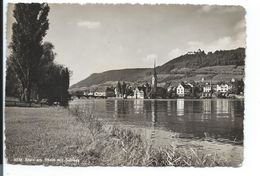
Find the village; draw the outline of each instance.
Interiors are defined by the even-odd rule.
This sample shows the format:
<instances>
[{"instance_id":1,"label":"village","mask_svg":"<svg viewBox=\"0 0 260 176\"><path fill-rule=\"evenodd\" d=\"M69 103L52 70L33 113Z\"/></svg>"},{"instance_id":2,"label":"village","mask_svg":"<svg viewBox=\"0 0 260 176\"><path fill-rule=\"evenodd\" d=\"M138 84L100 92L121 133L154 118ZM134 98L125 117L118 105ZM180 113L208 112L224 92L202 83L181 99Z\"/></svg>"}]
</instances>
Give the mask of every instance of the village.
<instances>
[{"instance_id":1,"label":"village","mask_svg":"<svg viewBox=\"0 0 260 176\"><path fill-rule=\"evenodd\" d=\"M239 99L244 98L244 80L238 80L233 78L229 81L218 81L220 82L205 81L203 77L200 81L189 81L173 82L169 82L165 84L158 83L157 73L155 64L154 66L153 73L151 83L146 82L145 84L134 85L130 83L122 82L118 81L117 85L109 87L100 86L90 89L83 91L79 91L72 94L72 99L87 98L111 98L134 99L162 99L185 98L190 98L194 99L199 98L237 98Z\"/></svg>"}]
</instances>

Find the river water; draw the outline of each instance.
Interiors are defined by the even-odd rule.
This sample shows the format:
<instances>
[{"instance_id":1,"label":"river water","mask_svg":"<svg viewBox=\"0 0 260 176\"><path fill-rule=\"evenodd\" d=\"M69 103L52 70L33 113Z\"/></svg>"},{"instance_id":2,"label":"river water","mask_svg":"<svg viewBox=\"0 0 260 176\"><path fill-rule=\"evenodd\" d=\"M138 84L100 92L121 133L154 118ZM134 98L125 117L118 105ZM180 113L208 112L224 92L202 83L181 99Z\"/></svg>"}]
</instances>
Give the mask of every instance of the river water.
<instances>
[{"instance_id":1,"label":"river water","mask_svg":"<svg viewBox=\"0 0 260 176\"><path fill-rule=\"evenodd\" d=\"M179 137L188 138L196 138L198 139L208 137L216 139L224 139L232 141L243 141L243 130L244 108L244 100L228 99L168 99L160 100L126 99L127 100L119 99L86 99L84 100L78 100L71 102L71 106L76 104L98 117L107 121L114 122L125 125L147 129L155 129L162 130L178 134Z\"/></svg>"}]
</instances>

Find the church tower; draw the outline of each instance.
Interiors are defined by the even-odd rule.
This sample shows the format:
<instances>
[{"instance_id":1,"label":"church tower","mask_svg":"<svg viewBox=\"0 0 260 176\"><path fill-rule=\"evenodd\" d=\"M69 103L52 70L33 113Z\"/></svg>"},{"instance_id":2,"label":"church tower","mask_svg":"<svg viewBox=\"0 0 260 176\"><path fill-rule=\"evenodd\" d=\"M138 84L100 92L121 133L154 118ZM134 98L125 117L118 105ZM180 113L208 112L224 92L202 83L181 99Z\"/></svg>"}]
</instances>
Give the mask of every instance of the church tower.
<instances>
[{"instance_id":1,"label":"church tower","mask_svg":"<svg viewBox=\"0 0 260 176\"><path fill-rule=\"evenodd\" d=\"M157 85L157 76L156 67L156 63L154 59L154 70L152 80L152 85L151 86L154 93L156 93Z\"/></svg>"}]
</instances>

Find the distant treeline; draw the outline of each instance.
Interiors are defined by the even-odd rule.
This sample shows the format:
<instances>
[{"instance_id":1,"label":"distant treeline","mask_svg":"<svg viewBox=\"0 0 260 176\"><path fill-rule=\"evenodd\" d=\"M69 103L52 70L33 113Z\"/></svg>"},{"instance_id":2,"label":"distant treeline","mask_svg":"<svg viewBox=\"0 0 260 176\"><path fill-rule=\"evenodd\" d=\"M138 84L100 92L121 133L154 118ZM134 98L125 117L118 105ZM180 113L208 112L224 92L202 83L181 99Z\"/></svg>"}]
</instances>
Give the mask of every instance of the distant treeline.
<instances>
[{"instance_id":1,"label":"distant treeline","mask_svg":"<svg viewBox=\"0 0 260 176\"><path fill-rule=\"evenodd\" d=\"M25 102L38 101L45 99L50 104L56 101L61 103L62 105L66 105L68 97L68 90L69 86L70 72L68 68L54 62L56 53L53 51L54 45L49 42L42 42L43 39L49 27L48 15L49 7L46 3L41 4L37 3L26 4L22 3L19 3L15 5L13 13L15 21L12 27L12 41L9 46L10 54L7 59L6 82L6 96L16 97Z\"/></svg>"},{"instance_id":2,"label":"distant treeline","mask_svg":"<svg viewBox=\"0 0 260 176\"><path fill-rule=\"evenodd\" d=\"M178 68L190 68L194 69L204 67L216 66L233 65L240 66L245 64L245 48L237 48L239 49L229 50L218 50L214 52L208 52L207 55L204 51L200 50L191 54L186 54L176 58L166 63L158 68L159 72L162 73L168 73L172 71L173 69Z\"/></svg>"}]
</instances>

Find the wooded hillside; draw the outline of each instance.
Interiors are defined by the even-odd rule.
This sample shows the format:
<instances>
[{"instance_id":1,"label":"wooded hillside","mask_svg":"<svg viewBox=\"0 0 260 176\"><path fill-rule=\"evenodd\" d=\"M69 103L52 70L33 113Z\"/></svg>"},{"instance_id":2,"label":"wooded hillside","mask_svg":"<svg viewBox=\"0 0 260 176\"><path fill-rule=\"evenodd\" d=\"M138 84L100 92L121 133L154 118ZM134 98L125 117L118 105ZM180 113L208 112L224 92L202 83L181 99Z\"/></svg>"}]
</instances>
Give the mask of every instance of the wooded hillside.
<instances>
[{"instance_id":1,"label":"wooded hillside","mask_svg":"<svg viewBox=\"0 0 260 176\"><path fill-rule=\"evenodd\" d=\"M229 80L232 78L241 79L244 75L245 53L245 48L239 48L232 50L224 50L206 53L204 51L200 51L183 55L179 57L173 59L162 65L157 67L158 77L159 83L169 82L173 81L176 82L184 80L200 80L201 78L205 78L205 80L222 81ZM100 73L95 73L91 75L85 79L71 86L70 89L78 89L84 87L89 87L95 85L103 84L109 82L122 81L126 81L135 83L150 82L153 71L153 68L138 68L134 69L130 69L114 70L107 71Z\"/></svg>"}]
</instances>

